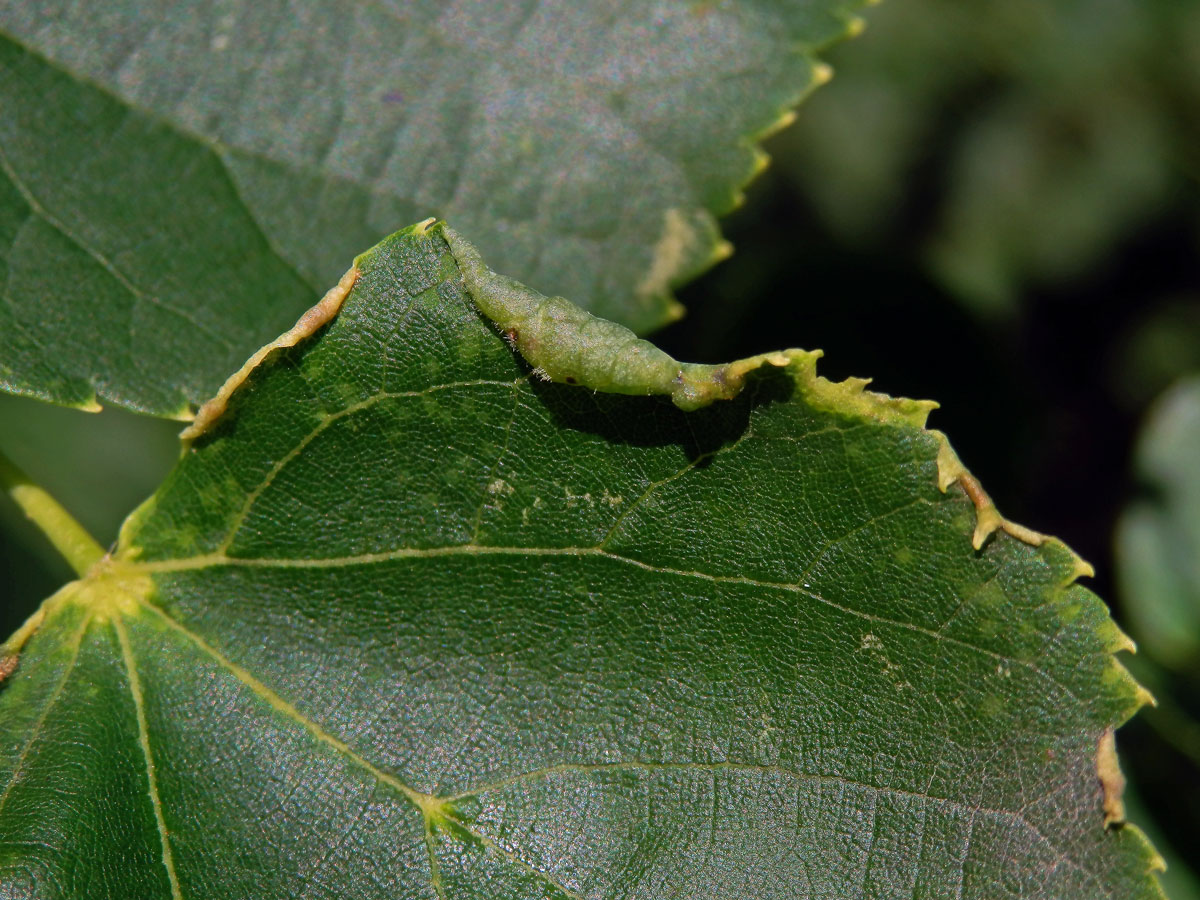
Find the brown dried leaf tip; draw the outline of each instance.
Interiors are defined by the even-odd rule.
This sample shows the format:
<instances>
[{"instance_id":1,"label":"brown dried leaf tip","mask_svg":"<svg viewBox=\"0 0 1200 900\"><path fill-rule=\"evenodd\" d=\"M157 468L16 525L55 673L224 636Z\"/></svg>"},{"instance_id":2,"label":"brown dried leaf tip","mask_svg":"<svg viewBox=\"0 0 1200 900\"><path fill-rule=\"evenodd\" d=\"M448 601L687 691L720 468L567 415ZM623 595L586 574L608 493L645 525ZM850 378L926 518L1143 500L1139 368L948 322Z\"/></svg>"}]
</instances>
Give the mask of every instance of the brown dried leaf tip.
<instances>
[{"instance_id":1,"label":"brown dried leaf tip","mask_svg":"<svg viewBox=\"0 0 1200 900\"><path fill-rule=\"evenodd\" d=\"M181 432L180 439L186 442L190 442L202 435L220 418L227 408L230 397L247 378L274 350L291 347L320 330L336 316L358 277L358 267L353 267L343 275L337 286L328 291L320 301L303 314L293 327L250 357L238 371L228 378L214 397L201 406L190 425Z\"/></svg>"}]
</instances>

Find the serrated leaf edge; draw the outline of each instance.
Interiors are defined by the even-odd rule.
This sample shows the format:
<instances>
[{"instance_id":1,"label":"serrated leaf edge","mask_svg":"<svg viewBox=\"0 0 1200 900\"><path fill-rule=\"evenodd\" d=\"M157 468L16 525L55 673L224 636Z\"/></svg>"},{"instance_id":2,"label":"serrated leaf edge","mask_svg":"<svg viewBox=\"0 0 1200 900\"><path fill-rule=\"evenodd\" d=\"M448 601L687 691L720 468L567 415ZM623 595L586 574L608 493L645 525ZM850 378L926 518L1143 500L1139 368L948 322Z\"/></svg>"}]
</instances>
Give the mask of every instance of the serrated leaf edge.
<instances>
[{"instance_id":1,"label":"serrated leaf edge","mask_svg":"<svg viewBox=\"0 0 1200 900\"><path fill-rule=\"evenodd\" d=\"M767 364L788 370L803 402L816 409L887 425L920 429L938 442L937 483L943 494L957 484L975 508L976 524L970 540L978 551L998 532L1035 547L1049 546L1069 555L1070 567L1067 577L1054 588L1053 599L1058 601L1080 577L1093 575L1093 568L1059 540L1004 519L975 477L964 467L943 432L926 428L927 416L939 406L935 401L907 399L867 390L869 379L851 377L837 383L817 374L817 363L823 352L794 349L736 361L720 368L740 372L742 377ZM97 616L115 619L134 613L131 606L149 605L144 602L152 591L151 572L206 566L216 561L206 557L173 561L175 565L136 562L128 537L154 504L153 496L132 513L123 526L116 553L107 555L82 579L71 582L47 599L28 621L0 646L0 663L10 674L16 668L19 652L49 614L66 602L85 605ZM1102 688L1115 697L1124 695L1129 701L1122 713L1101 734L1096 755L1096 771L1103 799L1103 827L1126 827L1136 836L1159 895L1164 897L1157 875L1166 864L1140 829L1123 821L1122 783L1113 734L1118 727L1154 698L1115 656L1121 651L1135 652L1135 645L1106 613L1095 633L1109 659L1111 675ZM333 320L352 290L360 269L375 251L361 255L334 288L289 330L254 354L200 410L193 425L180 436L185 449L224 414L233 395L251 373L278 348L294 346ZM446 225L428 218L385 239L384 243L404 235L426 236L433 232L446 240ZM442 814L445 799L412 792L428 823ZM482 316L492 321L474 292L487 289L487 279L470 281L464 276L468 293ZM730 399L740 393L741 383L736 390L712 399ZM511 280L491 273L501 283L512 286ZM653 383L645 393L661 393Z\"/></svg>"},{"instance_id":2,"label":"serrated leaf edge","mask_svg":"<svg viewBox=\"0 0 1200 900\"><path fill-rule=\"evenodd\" d=\"M724 201L700 205L712 218L712 246L707 256L689 265L682 262L669 272L664 272L657 281L664 286L661 290L646 292L643 297L661 302L661 313L642 333L653 332L682 318L686 313L686 307L677 300L674 290L694 280L733 254L734 246L722 233L717 221L743 206L746 199L746 189L770 166L771 158L762 145L767 139L794 124L799 106L815 91L832 80L835 69L819 57L820 53L839 43L859 36L866 28L866 20L845 8L831 13L842 23L842 31L818 44L797 47L793 50L810 64L810 80L770 113L759 126L750 128L736 141L747 153L748 162L741 172L731 177ZM666 241L670 233L669 215L677 210L668 210L660 245ZM656 249L646 276L659 264L660 256ZM862 6L877 6L881 0L863 0Z\"/></svg>"},{"instance_id":3,"label":"serrated leaf edge","mask_svg":"<svg viewBox=\"0 0 1200 900\"><path fill-rule=\"evenodd\" d=\"M870 379L851 377L837 383L817 374L817 364L824 351L789 350L752 357L710 369L738 373L735 389L712 399L732 399L744 385L744 376L766 364L787 368L804 402L817 409L874 422L920 429L937 440L937 485L942 494L957 484L975 508L976 523L970 539L977 552L999 532L1038 549L1048 544L1069 555L1070 567L1067 578L1055 588L1055 601L1082 577L1094 577L1094 568L1058 538L1038 532L1004 517L978 480L961 461L944 432L926 427L929 414L940 405L936 401L907 399L867 390ZM1121 794L1124 788L1115 746L1114 730L1134 715L1142 706L1155 704L1152 694L1138 682L1115 655L1120 652L1136 652L1136 645L1106 613L1095 633L1109 659L1111 679L1103 688L1130 700L1121 718L1109 725L1101 735L1096 758L1097 778L1102 790L1103 827L1121 826L1133 829L1148 857L1148 875L1164 870L1166 864L1140 829L1125 823ZM507 303L505 296L480 297L478 293L498 288L503 292L526 288L489 270L481 273L476 260L468 260L466 268L459 263L467 288L480 313L496 322L487 312ZM435 224L458 260L463 244L443 223ZM620 353L646 343L629 332L629 338L615 349ZM645 393L671 393L661 383L647 382ZM520 343L510 340L515 352L520 352ZM581 382L581 387L605 388ZM583 316L594 318L580 309Z\"/></svg>"}]
</instances>

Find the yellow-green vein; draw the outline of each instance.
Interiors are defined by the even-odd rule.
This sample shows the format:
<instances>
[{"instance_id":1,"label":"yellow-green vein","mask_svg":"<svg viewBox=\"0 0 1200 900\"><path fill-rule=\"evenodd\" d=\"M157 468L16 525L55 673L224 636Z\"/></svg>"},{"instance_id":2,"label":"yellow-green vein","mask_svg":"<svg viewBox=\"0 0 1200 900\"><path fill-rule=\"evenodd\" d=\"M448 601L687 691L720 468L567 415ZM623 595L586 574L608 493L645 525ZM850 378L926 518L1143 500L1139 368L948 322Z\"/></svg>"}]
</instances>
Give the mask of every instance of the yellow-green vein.
<instances>
[{"instance_id":1,"label":"yellow-green vein","mask_svg":"<svg viewBox=\"0 0 1200 900\"><path fill-rule=\"evenodd\" d=\"M889 618L838 603L801 584L769 581L741 575L719 575L698 571L658 565L608 551L596 546L575 546L556 548L521 547L464 544L429 548L398 548L394 550L345 557L280 559L226 557L212 554L182 559L131 563L132 568L151 573L164 573L192 571L222 566L248 568L324 568L356 566L408 559L419 559L454 556L512 555L534 557L598 557L657 574L704 580L710 583L738 585L784 591L805 596L827 607L871 623L905 630L1003 662L1023 667L1045 680L1073 700L1080 700L1072 690L1027 659L1016 658L911 622ZM929 502L919 498L913 504Z\"/></svg>"},{"instance_id":2,"label":"yellow-green vein","mask_svg":"<svg viewBox=\"0 0 1200 900\"><path fill-rule=\"evenodd\" d=\"M565 887L458 818L443 798L417 790L369 761L346 743L332 734L219 650L158 606L139 599L141 607L152 612L169 627L185 637L279 713L302 727L317 740L363 769L379 782L392 788L416 806L422 814L427 830L434 819L453 817L457 825L484 845L503 855L514 864L544 881L555 889L576 900L586 899ZM149 759L148 744L144 744Z\"/></svg>"},{"instance_id":3,"label":"yellow-green vein","mask_svg":"<svg viewBox=\"0 0 1200 900\"><path fill-rule=\"evenodd\" d=\"M523 377L512 382L484 380L445 383L414 391L379 393L327 415L303 438L274 464L256 487L247 494L242 506L229 525L226 537L216 552L220 554L227 554L237 535L253 507L283 469L296 459L316 438L331 426L342 419L372 407L385 400L423 397L440 391L471 387L491 386L512 387L527 379Z\"/></svg>"},{"instance_id":4,"label":"yellow-green vein","mask_svg":"<svg viewBox=\"0 0 1200 900\"><path fill-rule=\"evenodd\" d=\"M419 791L392 775L380 769L340 739L331 734L244 668L231 660L199 635L189 629L159 606L141 600L141 607L157 615L166 625L185 637L280 714L305 728L314 738L368 771L378 781L391 787L424 812L439 805L437 798Z\"/></svg>"},{"instance_id":5,"label":"yellow-green vein","mask_svg":"<svg viewBox=\"0 0 1200 900\"><path fill-rule=\"evenodd\" d=\"M160 839L163 863L171 890L172 900L183 900L175 868L172 850L159 792L155 765L149 739L149 731L145 710L143 690L126 628L120 616L112 618L112 622L118 638L135 708L139 745L144 756L148 786L148 793Z\"/></svg>"},{"instance_id":6,"label":"yellow-green vein","mask_svg":"<svg viewBox=\"0 0 1200 900\"><path fill-rule=\"evenodd\" d=\"M424 841L426 847L430 869L430 876L432 885L439 900L447 900L441 875L432 829L431 818L427 815L423 819Z\"/></svg>"},{"instance_id":7,"label":"yellow-green vein","mask_svg":"<svg viewBox=\"0 0 1200 900\"><path fill-rule=\"evenodd\" d=\"M75 667L84 635L90 623L90 618L85 617L72 640L71 656L58 682L47 699L42 712L34 724L13 768L11 777L0 797L0 813L2 813L27 761L29 753L45 725L51 711L61 696L68 680Z\"/></svg>"}]
</instances>

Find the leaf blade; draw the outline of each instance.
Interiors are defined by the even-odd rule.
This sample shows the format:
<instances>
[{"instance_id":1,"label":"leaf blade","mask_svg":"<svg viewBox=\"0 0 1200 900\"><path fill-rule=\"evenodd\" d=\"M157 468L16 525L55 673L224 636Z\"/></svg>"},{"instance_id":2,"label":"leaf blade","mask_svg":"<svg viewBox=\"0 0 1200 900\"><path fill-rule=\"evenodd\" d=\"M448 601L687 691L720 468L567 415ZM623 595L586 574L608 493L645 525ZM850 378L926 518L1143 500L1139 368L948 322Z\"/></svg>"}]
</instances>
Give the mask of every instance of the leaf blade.
<instances>
[{"instance_id":1,"label":"leaf blade","mask_svg":"<svg viewBox=\"0 0 1200 900\"><path fill-rule=\"evenodd\" d=\"M6 63L0 74L6 115L0 143L9 157L0 202L12 229L33 214L37 233L7 240L8 310L1 306L0 388L91 410L101 401L178 419L339 276L345 259L409 221L434 213L454 215L508 271L645 332L681 314L670 292L728 253L714 219L739 203L741 187L765 164L756 144L824 75L814 53L850 30L858 0L824 0L794 8L751 2L695 9L646 3L616 15L600 5L539 6L420 3L348 9L332 1L309 4L300 16L283 7L244 2L219 12L152 2L110 4L101 16L66 3L0 3Z\"/></svg>"},{"instance_id":2,"label":"leaf blade","mask_svg":"<svg viewBox=\"0 0 1200 900\"><path fill-rule=\"evenodd\" d=\"M4 302L0 307L0 387L10 392L94 410L98 398L140 411L180 418L191 415L187 406L212 394L214 373L236 369L250 347L264 342L312 301L310 289L276 258L254 222L242 210L215 153L150 117L135 113L100 90L76 81L0 34L0 91L6 112L0 131L0 190L4 195Z\"/></svg>"},{"instance_id":3,"label":"leaf blade","mask_svg":"<svg viewBox=\"0 0 1200 900\"><path fill-rule=\"evenodd\" d=\"M12 682L4 687L5 714L0 719L0 769L6 776L0 797L0 883L15 894L38 895L81 896L97 890L116 896L127 890L142 896L172 897L152 810L127 673L113 662L121 657L112 629L96 622L82 607L65 605L56 616L48 617ZM81 821L120 823L120 828L61 828L58 815L64 796Z\"/></svg>"},{"instance_id":4,"label":"leaf blade","mask_svg":"<svg viewBox=\"0 0 1200 900\"><path fill-rule=\"evenodd\" d=\"M1028 897L1158 897L1153 854L1134 827L1107 831L1096 757L1100 738L1145 700L1111 654L1127 645L1096 597L1077 584L1077 557L1053 540L1035 548L1002 533L974 551L975 505L961 490L940 491L943 440L852 383L840 393L803 366L759 370L739 397L685 414L663 398L618 396L531 380L511 348L476 311L438 227L409 229L359 259L360 277L336 320L312 342L273 354L233 395L227 414L196 442L156 498L128 522L117 559L94 579L150 579L135 591L98 587L93 610L122 618L144 670L146 709L182 889L288 896L307 885L336 883L351 896L765 896L892 891L986 897L1004 890Z\"/></svg>"}]
</instances>

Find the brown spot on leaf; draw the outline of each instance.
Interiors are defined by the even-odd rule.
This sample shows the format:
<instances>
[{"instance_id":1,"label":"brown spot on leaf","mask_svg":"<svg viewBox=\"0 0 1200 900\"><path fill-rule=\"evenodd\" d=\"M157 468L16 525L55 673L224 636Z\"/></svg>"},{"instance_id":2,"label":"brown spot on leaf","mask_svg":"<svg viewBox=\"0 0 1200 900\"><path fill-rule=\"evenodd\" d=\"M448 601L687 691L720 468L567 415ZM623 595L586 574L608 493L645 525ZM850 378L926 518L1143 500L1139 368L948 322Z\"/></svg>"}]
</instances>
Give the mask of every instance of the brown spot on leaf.
<instances>
[{"instance_id":1,"label":"brown spot on leaf","mask_svg":"<svg viewBox=\"0 0 1200 900\"><path fill-rule=\"evenodd\" d=\"M0 658L0 685L14 673L18 666L19 658L16 654L11 654Z\"/></svg>"},{"instance_id":2,"label":"brown spot on leaf","mask_svg":"<svg viewBox=\"0 0 1200 900\"><path fill-rule=\"evenodd\" d=\"M181 440L190 442L205 433L220 417L226 410L231 396L253 371L276 349L291 347L320 330L336 316L358 277L357 267L352 267L342 278L336 286L328 291L321 300L302 315L293 327L275 340L258 351L235 373L228 378L215 396L200 407L191 425L180 433Z\"/></svg>"},{"instance_id":3,"label":"brown spot on leaf","mask_svg":"<svg viewBox=\"0 0 1200 900\"><path fill-rule=\"evenodd\" d=\"M1126 815L1123 798L1126 781L1119 764L1116 750L1114 729L1110 727L1104 731L1099 740L1097 752L1097 774L1101 784L1103 800L1104 824L1105 828L1124 824Z\"/></svg>"}]
</instances>

